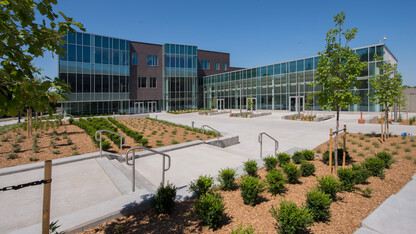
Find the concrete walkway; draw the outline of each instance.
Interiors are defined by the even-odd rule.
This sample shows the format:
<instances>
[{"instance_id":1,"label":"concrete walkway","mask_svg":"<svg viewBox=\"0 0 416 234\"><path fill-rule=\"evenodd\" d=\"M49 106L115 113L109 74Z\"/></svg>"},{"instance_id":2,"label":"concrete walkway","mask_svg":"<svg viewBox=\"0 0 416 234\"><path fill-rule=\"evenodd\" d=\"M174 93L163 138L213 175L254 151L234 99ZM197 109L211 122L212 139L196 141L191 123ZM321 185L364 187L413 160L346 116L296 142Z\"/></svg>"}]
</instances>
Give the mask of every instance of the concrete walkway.
<instances>
[{"instance_id":1,"label":"concrete walkway","mask_svg":"<svg viewBox=\"0 0 416 234\"><path fill-rule=\"evenodd\" d=\"M106 221L128 214L131 209L144 209L149 207L149 199L155 191L161 181L162 171L162 156L154 155L136 159L136 191L132 193L132 168L123 163L105 158L97 158L98 154L86 155L54 160L53 173L51 219L60 221L61 230L72 231L79 231L99 224ZM335 119L322 122L305 122L286 120L280 118L288 112L273 112L272 115L250 119L242 118L231 118L226 114L211 116L202 116L195 113L177 115L169 114L151 114L152 117L191 126L193 120L196 128L206 124L218 130L224 135L239 135L240 143L226 148L220 148L209 145L203 145L198 142L192 146L174 150L168 152L172 159L171 169L166 172L166 180L178 187L178 198L183 199L191 195L187 186L189 182L196 179L201 175L209 175L216 177L220 169L228 167L235 168L241 176L243 162L250 158L255 159L260 163L258 136L259 132L266 132L279 141L279 151L282 152L293 149L294 147L311 149L327 140L329 133L329 128L335 128ZM0 218L3 224L2 232L25 233L39 233L42 210L42 186L36 186L14 191L0 192ZM36 163L12 168L0 169L0 187L9 186L41 179L43 174L42 163ZM346 124L349 132L379 133L381 126L370 124L360 125L356 124L359 116L355 114L342 114L341 119L341 125ZM416 127L393 125L390 130L394 134L400 134L406 132L416 135ZM274 152L274 143L265 137L263 145L263 156Z\"/></svg>"}]
</instances>

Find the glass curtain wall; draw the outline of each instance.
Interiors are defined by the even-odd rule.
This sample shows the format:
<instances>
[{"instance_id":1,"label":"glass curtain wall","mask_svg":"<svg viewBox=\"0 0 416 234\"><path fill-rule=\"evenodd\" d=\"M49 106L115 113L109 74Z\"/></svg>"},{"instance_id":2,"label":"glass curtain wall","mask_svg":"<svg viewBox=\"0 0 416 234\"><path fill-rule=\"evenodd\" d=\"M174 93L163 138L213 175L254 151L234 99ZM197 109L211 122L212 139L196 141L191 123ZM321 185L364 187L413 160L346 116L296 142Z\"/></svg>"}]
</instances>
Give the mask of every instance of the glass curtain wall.
<instances>
[{"instance_id":1,"label":"glass curtain wall","mask_svg":"<svg viewBox=\"0 0 416 234\"><path fill-rule=\"evenodd\" d=\"M120 39L101 36L77 32L74 34L68 32L67 36L63 38L68 43L63 46L67 54L59 57L59 78L71 86L71 93L68 100L64 102L64 109L67 113L79 115L84 114L121 113L125 113L129 112L130 73L129 64L130 50L129 41Z\"/></svg>"},{"instance_id":2,"label":"glass curtain wall","mask_svg":"<svg viewBox=\"0 0 416 234\"><path fill-rule=\"evenodd\" d=\"M321 87L312 87L311 83L315 80L316 70L320 58L316 56L297 60L279 63L260 67L241 70L203 77L204 93L206 96L206 106L209 108L216 108L216 100L223 99L226 109L239 109L241 104L241 109L247 109L247 103L251 98L253 105L253 109L276 110L293 110L293 106L297 96L302 97L301 103L305 102L306 105L305 110L322 110L322 108L313 94L321 89ZM374 53L384 55L384 45L380 44L357 49L353 50L360 55L362 61L368 62L367 66L362 72L358 79L361 85L352 89L358 93L361 98L361 102L346 109L343 111L380 111L379 105L370 103L368 96L371 91L368 80L375 74L379 72L377 66L382 61L374 61ZM308 100L310 103L309 107L307 104Z\"/></svg>"},{"instance_id":3,"label":"glass curtain wall","mask_svg":"<svg viewBox=\"0 0 416 234\"><path fill-rule=\"evenodd\" d=\"M195 46L172 44L163 44L163 52L164 50L163 59L164 68L163 73L163 109L167 111L174 110L194 109L197 108L198 87L197 78L197 47Z\"/></svg>"}]
</instances>

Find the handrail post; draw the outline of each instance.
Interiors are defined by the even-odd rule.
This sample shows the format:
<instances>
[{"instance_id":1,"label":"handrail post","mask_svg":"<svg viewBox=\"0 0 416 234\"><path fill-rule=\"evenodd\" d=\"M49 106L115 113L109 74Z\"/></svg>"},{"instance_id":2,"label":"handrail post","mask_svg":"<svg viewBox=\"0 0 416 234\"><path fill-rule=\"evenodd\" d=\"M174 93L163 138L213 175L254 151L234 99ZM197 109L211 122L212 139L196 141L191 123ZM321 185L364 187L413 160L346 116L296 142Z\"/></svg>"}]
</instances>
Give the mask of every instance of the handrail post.
<instances>
[{"instance_id":1,"label":"handrail post","mask_svg":"<svg viewBox=\"0 0 416 234\"><path fill-rule=\"evenodd\" d=\"M260 145L260 158L262 158L262 133L260 133L258 138Z\"/></svg>"},{"instance_id":2,"label":"handrail post","mask_svg":"<svg viewBox=\"0 0 416 234\"><path fill-rule=\"evenodd\" d=\"M165 179L165 156L164 154L162 158L163 162L163 168L162 172L163 170L162 179L162 186L163 186L166 184L164 183Z\"/></svg>"},{"instance_id":3,"label":"handrail post","mask_svg":"<svg viewBox=\"0 0 416 234\"><path fill-rule=\"evenodd\" d=\"M102 157L102 133L100 130L100 157Z\"/></svg>"}]
</instances>

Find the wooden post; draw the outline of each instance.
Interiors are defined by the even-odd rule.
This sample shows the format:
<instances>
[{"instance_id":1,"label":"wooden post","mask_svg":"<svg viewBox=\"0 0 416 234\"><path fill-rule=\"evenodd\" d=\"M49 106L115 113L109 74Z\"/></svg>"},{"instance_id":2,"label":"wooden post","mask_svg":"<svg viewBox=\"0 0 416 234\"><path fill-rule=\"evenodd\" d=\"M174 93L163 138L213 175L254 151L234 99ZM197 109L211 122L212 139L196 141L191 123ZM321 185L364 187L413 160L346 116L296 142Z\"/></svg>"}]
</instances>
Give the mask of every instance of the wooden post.
<instances>
[{"instance_id":1,"label":"wooden post","mask_svg":"<svg viewBox=\"0 0 416 234\"><path fill-rule=\"evenodd\" d=\"M35 117L35 122L38 123L38 112L35 112L36 118Z\"/></svg>"},{"instance_id":2,"label":"wooden post","mask_svg":"<svg viewBox=\"0 0 416 234\"><path fill-rule=\"evenodd\" d=\"M343 146L343 168L345 167L346 151L346 136L347 134L346 129L346 125L344 125L344 131Z\"/></svg>"},{"instance_id":3,"label":"wooden post","mask_svg":"<svg viewBox=\"0 0 416 234\"><path fill-rule=\"evenodd\" d=\"M29 107L27 110L27 137L29 137Z\"/></svg>"},{"instance_id":4,"label":"wooden post","mask_svg":"<svg viewBox=\"0 0 416 234\"><path fill-rule=\"evenodd\" d=\"M51 193L51 183L46 183L45 185L44 183L43 196L43 206L42 227L42 234L49 234L50 217L50 213ZM51 160L47 160L46 162L45 160L44 175L44 180L50 180L52 177L52 162Z\"/></svg>"},{"instance_id":5,"label":"wooden post","mask_svg":"<svg viewBox=\"0 0 416 234\"><path fill-rule=\"evenodd\" d=\"M329 148L329 173L330 174L332 174L332 137L333 131L331 127L330 132Z\"/></svg>"},{"instance_id":6,"label":"wooden post","mask_svg":"<svg viewBox=\"0 0 416 234\"><path fill-rule=\"evenodd\" d=\"M383 125L384 123L383 114L381 114L381 140L383 143L384 139Z\"/></svg>"},{"instance_id":7,"label":"wooden post","mask_svg":"<svg viewBox=\"0 0 416 234\"><path fill-rule=\"evenodd\" d=\"M409 121L408 118L408 109L406 109L406 121L408 122Z\"/></svg>"}]
</instances>

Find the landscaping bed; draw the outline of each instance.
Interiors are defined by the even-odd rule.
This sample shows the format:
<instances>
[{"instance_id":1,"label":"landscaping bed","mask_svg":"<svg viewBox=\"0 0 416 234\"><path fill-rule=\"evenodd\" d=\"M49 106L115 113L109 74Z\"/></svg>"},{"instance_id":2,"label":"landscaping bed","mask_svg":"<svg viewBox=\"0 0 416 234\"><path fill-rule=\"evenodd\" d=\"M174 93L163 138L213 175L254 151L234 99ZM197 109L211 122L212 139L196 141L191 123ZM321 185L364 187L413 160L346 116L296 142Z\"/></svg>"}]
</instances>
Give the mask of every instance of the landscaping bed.
<instances>
[{"instance_id":1,"label":"landscaping bed","mask_svg":"<svg viewBox=\"0 0 416 234\"><path fill-rule=\"evenodd\" d=\"M194 206L197 200L195 197L185 202L177 203L171 215L159 214L153 209L111 221L85 231L84 233L166 233L170 232L179 233L229 233L241 224L245 227L251 226L255 228L255 233L276 233L276 221L269 212L272 205L277 209L281 200L292 201L299 206L306 204L306 193L319 184L315 176L299 178L299 183L291 184L285 183L286 191L279 195L274 196L267 190L262 193L254 206L244 204L241 194L240 185L236 190L226 191L215 189L222 197L226 207L225 211L226 217L217 229L211 229L202 225L195 212ZM373 176L368 179L366 184L356 184L351 192L338 192L335 201L330 204L331 218L324 222L314 222L307 230L313 233L352 233L359 228L360 222L380 205L389 196L398 192L411 178L416 171L416 157L411 152L416 149L415 139L395 136L382 143L375 134L348 134L347 145L351 159L346 167L351 167L352 163L359 164L368 158L375 158L374 154L383 151L389 152L393 156L394 162L389 169L384 169L384 179ZM315 158L312 162L316 169L315 175L321 177L329 174L329 166L322 162L322 153L328 149L327 141L313 150L321 157ZM257 172L261 181L264 181L267 173L265 167ZM241 184L242 178L236 180L237 184ZM278 165L276 169L282 169Z\"/></svg>"}]
</instances>

